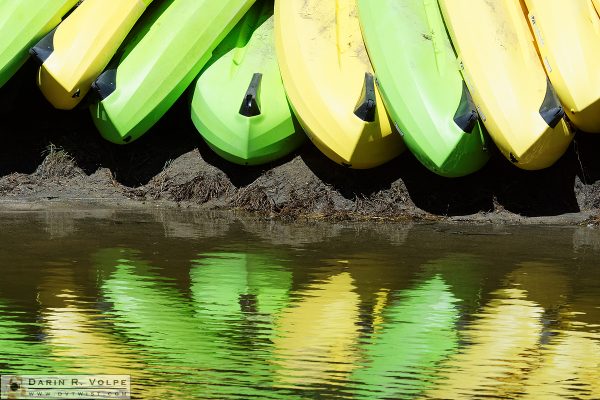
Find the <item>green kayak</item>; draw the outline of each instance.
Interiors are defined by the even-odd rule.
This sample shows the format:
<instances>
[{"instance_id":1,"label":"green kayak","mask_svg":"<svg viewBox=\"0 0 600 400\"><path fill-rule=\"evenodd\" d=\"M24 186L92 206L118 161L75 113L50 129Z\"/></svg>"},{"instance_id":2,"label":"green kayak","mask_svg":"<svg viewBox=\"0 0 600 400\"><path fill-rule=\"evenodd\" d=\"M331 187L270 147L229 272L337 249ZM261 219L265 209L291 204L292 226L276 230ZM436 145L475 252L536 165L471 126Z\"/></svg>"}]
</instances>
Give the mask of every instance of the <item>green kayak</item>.
<instances>
[{"instance_id":1,"label":"green kayak","mask_svg":"<svg viewBox=\"0 0 600 400\"><path fill-rule=\"evenodd\" d=\"M209 60L214 49L242 17L254 2L254 0L224 0L220 1L208 0L166 0L149 10L149 18L141 22L127 41L116 66L108 69L94 82L93 87L100 100L91 106L92 117L97 128L106 139L118 144L128 143L137 139L158 121L190 84Z\"/></svg>"},{"instance_id":2,"label":"green kayak","mask_svg":"<svg viewBox=\"0 0 600 400\"><path fill-rule=\"evenodd\" d=\"M468 90L462 78L457 60L446 31L436 0L358 0L360 21L367 49L374 68L385 105L408 147L420 162L432 171L442 176L457 177L475 172L487 162L489 155L486 149L486 135Z\"/></svg>"},{"instance_id":3,"label":"green kayak","mask_svg":"<svg viewBox=\"0 0 600 400\"><path fill-rule=\"evenodd\" d=\"M273 0L262 0L255 4L215 51L209 67L200 75L193 94L191 115L194 123L200 133L211 148L222 157L231 162L244 165L254 165L266 163L282 157L290 153L302 143L305 137L302 131L295 126L283 86L275 53L273 7Z\"/></svg>"},{"instance_id":4,"label":"green kayak","mask_svg":"<svg viewBox=\"0 0 600 400\"><path fill-rule=\"evenodd\" d=\"M61 19L70 9L76 5L77 0L14 0L0 2L0 41L0 88L4 85L21 66L27 60L29 48L35 44L45 35L60 23Z\"/></svg>"}]
</instances>

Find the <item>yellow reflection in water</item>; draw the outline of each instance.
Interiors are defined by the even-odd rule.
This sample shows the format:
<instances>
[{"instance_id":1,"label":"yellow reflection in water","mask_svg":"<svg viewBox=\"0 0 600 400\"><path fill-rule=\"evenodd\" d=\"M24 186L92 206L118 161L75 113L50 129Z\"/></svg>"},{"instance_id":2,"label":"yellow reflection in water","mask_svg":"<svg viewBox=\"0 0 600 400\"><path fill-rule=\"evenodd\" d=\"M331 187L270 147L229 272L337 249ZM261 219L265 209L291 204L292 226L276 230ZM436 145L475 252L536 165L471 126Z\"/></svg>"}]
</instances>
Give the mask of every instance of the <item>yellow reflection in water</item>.
<instances>
[{"instance_id":1,"label":"yellow reflection in water","mask_svg":"<svg viewBox=\"0 0 600 400\"><path fill-rule=\"evenodd\" d=\"M126 346L98 327L98 321L92 317L98 312L92 309L86 308L87 304L80 298L77 285L73 278L71 269L53 269L51 276L47 276L39 288L38 297L42 307L43 328L46 335L46 343L51 350L51 354L61 362L80 373L115 374L131 374L132 370L143 371L143 365L135 360L135 355L130 352Z\"/></svg>"},{"instance_id":2,"label":"yellow reflection in water","mask_svg":"<svg viewBox=\"0 0 600 400\"><path fill-rule=\"evenodd\" d=\"M389 290L385 289L381 289L376 295L376 300L372 312L373 316L373 320L372 324L373 328L373 336L377 335L383 327L385 320L384 322L383 312L389 301Z\"/></svg>"},{"instance_id":3,"label":"yellow reflection in water","mask_svg":"<svg viewBox=\"0 0 600 400\"><path fill-rule=\"evenodd\" d=\"M600 398L600 335L596 327L576 320L586 312L569 302L572 290L570 276L556 265L542 262L525 262L507 276L507 285L513 286L493 293L495 298L482 310L477 321L464 332L463 337L468 342L463 351L444 366L444 376L435 391L428 393L432 398L471 398L475 396L488 396L506 398L543 399L557 399L572 398L593 399ZM549 331L542 323L544 319L555 318L559 319L553 323L559 327ZM545 344L543 339L545 333L548 337ZM544 316L549 311L551 316Z\"/></svg>"},{"instance_id":4,"label":"yellow reflection in water","mask_svg":"<svg viewBox=\"0 0 600 400\"><path fill-rule=\"evenodd\" d=\"M302 297L295 304L284 310L276 322L277 332L274 342L274 349L275 364L279 367L276 374L276 385L284 387L302 387L321 384L343 384L357 364L355 347L359 333L358 327L359 297L355 292L355 286L349 273L343 272L328 279L313 284L307 289L299 293Z\"/></svg>"},{"instance_id":5,"label":"yellow reflection in water","mask_svg":"<svg viewBox=\"0 0 600 400\"><path fill-rule=\"evenodd\" d=\"M600 338L598 334L591 334L578 331L569 330L563 331L546 346L542 350L539 366L529 374L525 391L524 399L563 399L568 398L595 399L600 398Z\"/></svg>"},{"instance_id":6,"label":"yellow reflection in water","mask_svg":"<svg viewBox=\"0 0 600 400\"><path fill-rule=\"evenodd\" d=\"M540 345L540 354L524 385L522 399L560 399L569 398L592 399L600 398L600 335L595 327L579 320L589 312L585 306L586 302L569 302L572 287L569 283L570 275L551 263L521 263L521 266L510 275L511 280L527 290L529 298L541 304L547 310L560 310L558 316L560 329L554 329L548 343Z\"/></svg>"},{"instance_id":7,"label":"yellow reflection in water","mask_svg":"<svg viewBox=\"0 0 600 400\"><path fill-rule=\"evenodd\" d=\"M519 392L521 383L526 377L531 367L532 358L536 355L538 342L542 331L541 317L543 309L526 298L526 291L516 288L507 288L496 291L493 299L482 311L478 319L462 336L468 343L464 349L445 364L437 388L428 395L434 398L471 398L476 395L495 396L511 398Z\"/></svg>"}]
</instances>

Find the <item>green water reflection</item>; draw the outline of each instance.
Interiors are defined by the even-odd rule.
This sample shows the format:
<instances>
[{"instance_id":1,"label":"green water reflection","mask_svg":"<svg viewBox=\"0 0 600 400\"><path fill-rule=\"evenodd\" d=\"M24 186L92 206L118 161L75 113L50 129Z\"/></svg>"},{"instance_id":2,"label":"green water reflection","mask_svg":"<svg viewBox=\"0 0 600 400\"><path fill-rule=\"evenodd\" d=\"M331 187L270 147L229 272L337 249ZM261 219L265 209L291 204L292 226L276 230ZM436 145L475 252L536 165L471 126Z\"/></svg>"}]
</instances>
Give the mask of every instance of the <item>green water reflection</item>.
<instances>
[{"instance_id":1,"label":"green water reflection","mask_svg":"<svg viewBox=\"0 0 600 400\"><path fill-rule=\"evenodd\" d=\"M411 289L401 292L384 313L375 333L364 347L365 358L362 362L362 368L356 371L354 378L358 384L358 392L366 397L376 396L383 398L393 398L415 396L419 394L435 380L437 364L458 348L458 340L455 328L458 312L455 306L457 301L441 277L435 276Z\"/></svg>"},{"instance_id":2,"label":"green water reflection","mask_svg":"<svg viewBox=\"0 0 600 400\"><path fill-rule=\"evenodd\" d=\"M451 225L375 226L352 224L275 225L236 218L207 218L202 215L120 213L115 211L106 213L0 215L5 230L0 233L0 267L0 372L5 373L71 373L130 374L135 398L211 399L240 398L355 398L368 399L457 398L600 399L600 274L597 261L600 250L600 232L571 228L460 227Z\"/></svg>"}]
</instances>

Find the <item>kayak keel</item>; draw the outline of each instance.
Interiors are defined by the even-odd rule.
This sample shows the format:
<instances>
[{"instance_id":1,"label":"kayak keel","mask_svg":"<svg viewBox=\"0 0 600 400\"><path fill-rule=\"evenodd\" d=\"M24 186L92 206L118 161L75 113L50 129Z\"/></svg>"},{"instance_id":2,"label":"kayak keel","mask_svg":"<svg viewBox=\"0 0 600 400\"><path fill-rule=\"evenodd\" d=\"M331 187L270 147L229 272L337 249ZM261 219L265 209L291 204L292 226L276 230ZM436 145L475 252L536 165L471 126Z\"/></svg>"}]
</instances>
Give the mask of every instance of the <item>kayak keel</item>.
<instances>
[{"instance_id":1,"label":"kayak keel","mask_svg":"<svg viewBox=\"0 0 600 400\"><path fill-rule=\"evenodd\" d=\"M116 77L117 69L108 69L100 75L92 84L92 90L98 94L100 101L106 98L116 90Z\"/></svg>"},{"instance_id":2,"label":"kayak keel","mask_svg":"<svg viewBox=\"0 0 600 400\"><path fill-rule=\"evenodd\" d=\"M374 79L373 75L367 72L365 75L364 83L360 99L357 107L354 114L362 120L366 122L374 122L376 113L376 97L375 90Z\"/></svg>"},{"instance_id":3,"label":"kayak keel","mask_svg":"<svg viewBox=\"0 0 600 400\"><path fill-rule=\"evenodd\" d=\"M249 86L246 92L239 112L242 116L249 117L257 116L261 114L259 102L259 95L258 97L261 82L262 80L262 73L254 73Z\"/></svg>"},{"instance_id":4,"label":"kayak keel","mask_svg":"<svg viewBox=\"0 0 600 400\"><path fill-rule=\"evenodd\" d=\"M545 97L539 111L540 114L545 121L551 128L555 128L557 125L565 115L564 110L560 103L553 87L548 78L547 80L547 88Z\"/></svg>"},{"instance_id":5,"label":"kayak keel","mask_svg":"<svg viewBox=\"0 0 600 400\"><path fill-rule=\"evenodd\" d=\"M468 133L472 132L476 124L478 119L478 115L477 110L467 86L463 80L463 86L461 99L457 110L454 116L454 120L457 125L463 132Z\"/></svg>"},{"instance_id":6,"label":"kayak keel","mask_svg":"<svg viewBox=\"0 0 600 400\"><path fill-rule=\"evenodd\" d=\"M30 55L41 65L47 60L54 51L54 46L53 41L56 28L55 28L45 36L34 46L29 50Z\"/></svg>"}]
</instances>

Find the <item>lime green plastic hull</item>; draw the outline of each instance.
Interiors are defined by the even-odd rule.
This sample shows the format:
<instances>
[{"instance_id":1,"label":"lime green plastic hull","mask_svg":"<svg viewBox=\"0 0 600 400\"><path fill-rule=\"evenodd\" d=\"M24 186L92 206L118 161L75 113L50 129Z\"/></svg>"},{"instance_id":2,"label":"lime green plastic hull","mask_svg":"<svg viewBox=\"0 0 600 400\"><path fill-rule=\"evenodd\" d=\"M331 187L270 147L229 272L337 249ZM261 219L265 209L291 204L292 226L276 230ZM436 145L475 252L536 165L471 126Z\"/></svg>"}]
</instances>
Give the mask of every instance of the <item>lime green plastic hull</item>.
<instances>
[{"instance_id":1,"label":"lime green plastic hull","mask_svg":"<svg viewBox=\"0 0 600 400\"><path fill-rule=\"evenodd\" d=\"M256 3L219 46L208 68L201 74L196 84L192 99L191 114L194 124L207 143L218 155L231 162L243 165L255 165L270 162L285 156L297 148L303 141L305 136L301 130L296 129L286 97L275 53L273 7L273 0L263 0ZM252 88L253 83L259 85Z\"/></svg>"},{"instance_id":2,"label":"lime green plastic hull","mask_svg":"<svg viewBox=\"0 0 600 400\"><path fill-rule=\"evenodd\" d=\"M77 2L76 0L5 0L0 3L0 50L0 88L4 85L23 64L28 59L28 49L60 23L61 19Z\"/></svg>"},{"instance_id":3,"label":"lime green plastic hull","mask_svg":"<svg viewBox=\"0 0 600 400\"><path fill-rule=\"evenodd\" d=\"M461 75L458 62L444 26L443 20L436 0L358 0L360 20L367 49L375 71L384 102L394 122L401 133L407 146L420 162L432 171L442 176L457 177L473 173L485 165L489 157L486 147L486 135Z\"/></svg>"},{"instance_id":4,"label":"lime green plastic hull","mask_svg":"<svg viewBox=\"0 0 600 400\"><path fill-rule=\"evenodd\" d=\"M139 138L159 120L181 95L210 59L214 49L253 4L254 0L168 0L158 3L159 7L148 10L151 15L138 28L128 41L116 67L107 69L94 83L94 88L102 100L91 105L91 113L96 126L104 138L118 144L129 143Z\"/></svg>"}]
</instances>

